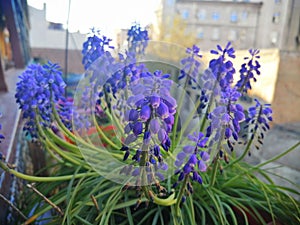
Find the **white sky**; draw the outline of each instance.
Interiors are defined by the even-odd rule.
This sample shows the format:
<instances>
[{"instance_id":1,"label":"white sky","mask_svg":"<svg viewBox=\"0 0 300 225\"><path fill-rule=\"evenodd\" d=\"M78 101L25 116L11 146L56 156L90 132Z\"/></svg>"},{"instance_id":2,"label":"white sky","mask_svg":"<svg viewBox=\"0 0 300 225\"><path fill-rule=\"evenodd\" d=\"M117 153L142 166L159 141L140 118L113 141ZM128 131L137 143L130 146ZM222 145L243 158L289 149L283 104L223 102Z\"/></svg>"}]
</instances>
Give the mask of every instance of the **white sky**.
<instances>
[{"instance_id":1,"label":"white sky","mask_svg":"<svg viewBox=\"0 0 300 225\"><path fill-rule=\"evenodd\" d=\"M125 28L129 28L133 22L137 22L144 26L154 21L155 19L155 11L157 8L160 1L158 0L70 0L71 4L69 27L70 32L78 30L83 33L87 33L91 27L95 27L103 31L113 32L117 29ZM48 21L66 24L68 9L68 0L27 0L28 4L31 6L41 9L43 8L43 3L46 2L46 18Z\"/></svg>"}]
</instances>

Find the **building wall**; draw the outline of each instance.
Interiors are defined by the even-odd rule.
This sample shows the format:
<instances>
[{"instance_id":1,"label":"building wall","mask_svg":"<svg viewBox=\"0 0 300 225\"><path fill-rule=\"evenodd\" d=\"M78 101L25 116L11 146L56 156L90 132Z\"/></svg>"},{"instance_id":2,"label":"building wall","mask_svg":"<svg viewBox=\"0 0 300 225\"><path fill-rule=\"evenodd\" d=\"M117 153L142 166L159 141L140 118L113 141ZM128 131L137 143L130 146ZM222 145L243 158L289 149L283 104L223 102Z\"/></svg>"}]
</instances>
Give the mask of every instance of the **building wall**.
<instances>
[{"instance_id":1,"label":"building wall","mask_svg":"<svg viewBox=\"0 0 300 225\"><path fill-rule=\"evenodd\" d=\"M64 71L65 63L65 51L64 49L44 48L32 48L31 50L32 58L40 60L45 61L49 60L54 63L58 63L61 67L63 72ZM81 62L82 59L80 50L70 49L68 52L68 72L71 73L76 73L76 74L84 72L84 68Z\"/></svg>"},{"instance_id":2,"label":"building wall","mask_svg":"<svg viewBox=\"0 0 300 225\"><path fill-rule=\"evenodd\" d=\"M64 49L66 46L66 30L62 29L49 29L50 24L45 18L45 10L39 10L29 6L29 12L31 25L30 34L30 43L32 48L47 48ZM81 49L82 45L86 38L86 34L76 33L69 33L69 49Z\"/></svg>"},{"instance_id":3,"label":"building wall","mask_svg":"<svg viewBox=\"0 0 300 225\"><path fill-rule=\"evenodd\" d=\"M215 43L225 43L230 40L237 49L258 48L273 48L286 49L287 45L290 47L295 44L295 31L299 36L299 9L300 1L296 0L201 0L162 0L162 7L158 13L160 21L171 20L175 14L179 14L186 23L189 29L193 30L199 41L199 45L205 50L215 47ZM290 15L294 15L292 19Z\"/></svg>"},{"instance_id":4,"label":"building wall","mask_svg":"<svg viewBox=\"0 0 300 225\"><path fill-rule=\"evenodd\" d=\"M187 23L188 29L193 30L199 41L199 46L203 49L207 50L215 47L217 43L225 44L230 40L238 49L246 49L250 47L254 47L257 45L255 37L256 37L258 30L257 26L262 4L259 2L255 2L251 3L247 2L219 1L195 1L181 0L176 3L176 13L180 14L182 18Z\"/></svg>"},{"instance_id":5,"label":"building wall","mask_svg":"<svg viewBox=\"0 0 300 225\"><path fill-rule=\"evenodd\" d=\"M280 55L280 61L279 65L278 78L276 84L275 89L274 102L273 100L272 105L274 112L274 119L275 123L291 123L300 121L300 66L300 52L294 52L282 51Z\"/></svg>"},{"instance_id":6,"label":"building wall","mask_svg":"<svg viewBox=\"0 0 300 225\"><path fill-rule=\"evenodd\" d=\"M31 57L36 59L47 60L57 63L62 67L63 71L65 70L65 59L66 37L66 30L62 29L49 29L50 24L45 18L45 10L39 10L29 6L29 12L31 24L30 35ZM84 69L82 63L82 57L81 52L83 43L86 39L86 35L79 33L69 33L68 52L68 73L83 73Z\"/></svg>"}]
</instances>

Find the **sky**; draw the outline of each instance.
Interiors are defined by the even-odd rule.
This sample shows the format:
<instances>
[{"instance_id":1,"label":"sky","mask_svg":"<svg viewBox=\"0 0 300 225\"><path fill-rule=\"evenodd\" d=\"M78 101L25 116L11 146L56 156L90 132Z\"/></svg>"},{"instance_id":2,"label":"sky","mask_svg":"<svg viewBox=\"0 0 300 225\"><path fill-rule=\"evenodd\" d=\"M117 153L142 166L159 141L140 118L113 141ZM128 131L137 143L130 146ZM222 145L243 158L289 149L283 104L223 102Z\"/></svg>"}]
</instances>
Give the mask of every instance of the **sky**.
<instances>
[{"instance_id":1,"label":"sky","mask_svg":"<svg viewBox=\"0 0 300 225\"><path fill-rule=\"evenodd\" d=\"M68 11L68 2L70 1L70 6L69 28L70 32L80 31L82 33L86 33L93 27L106 31L110 33L123 28L129 28L133 22L137 22L142 26L149 24L155 20L155 11L159 4L160 0L27 0L28 4L36 8L43 9L43 3L46 2L46 20L58 23L66 24Z\"/></svg>"}]
</instances>

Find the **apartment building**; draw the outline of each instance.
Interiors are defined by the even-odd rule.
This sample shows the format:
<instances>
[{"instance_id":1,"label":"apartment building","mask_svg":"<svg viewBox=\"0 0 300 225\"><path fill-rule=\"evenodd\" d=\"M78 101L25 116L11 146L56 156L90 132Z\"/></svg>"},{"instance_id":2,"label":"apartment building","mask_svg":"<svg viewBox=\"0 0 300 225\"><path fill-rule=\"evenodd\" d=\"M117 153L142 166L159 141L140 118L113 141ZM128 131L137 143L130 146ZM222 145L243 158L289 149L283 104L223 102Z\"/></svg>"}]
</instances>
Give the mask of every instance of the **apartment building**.
<instances>
[{"instance_id":1,"label":"apartment building","mask_svg":"<svg viewBox=\"0 0 300 225\"><path fill-rule=\"evenodd\" d=\"M300 19L299 15L300 11L299 7L300 1L292 0L199 0L163 0L160 9L158 13L160 22L164 23L166 27L175 15L180 15L185 24L188 32L193 31L202 49L210 49L218 43L225 43L230 40L237 49L245 49L250 47L261 48L275 48L291 50L297 49L299 45L300 29L299 23Z\"/></svg>"}]
</instances>

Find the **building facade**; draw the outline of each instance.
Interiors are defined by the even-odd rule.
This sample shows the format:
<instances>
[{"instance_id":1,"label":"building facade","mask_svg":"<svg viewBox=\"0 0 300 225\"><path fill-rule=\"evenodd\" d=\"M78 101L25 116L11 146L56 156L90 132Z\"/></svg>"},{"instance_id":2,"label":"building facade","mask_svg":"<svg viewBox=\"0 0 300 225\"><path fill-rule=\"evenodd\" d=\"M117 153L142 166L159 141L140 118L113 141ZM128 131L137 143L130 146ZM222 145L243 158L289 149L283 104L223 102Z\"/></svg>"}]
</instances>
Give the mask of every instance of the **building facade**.
<instances>
[{"instance_id":1,"label":"building facade","mask_svg":"<svg viewBox=\"0 0 300 225\"><path fill-rule=\"evenodd\" d=\"M44 60L49 60L60 65L65 72L66 58L66 31L63 27L62 24L52 23L46 20L46 5L44 5L44 9L40 10L29 6L29 14L31 25L29 36L30 36L31 56L33 59ZM68 38L68 69L67 67L69 73L83 73L84 69L81 62L82 58L81 52L83 43L86 39L86 34L82 34L78 32L73 33L69 33Z\"/></svg>"},{"instance_id":2,"label":"building facade","mask_svg":"<svg viewBox=\"0 0 300 225\"><path fill-rule=\"evenodd\" d=\"M186 25L188 32L192 31L196 36L199 45L205 50L211 49L218 43L224 44L230 40L237 49L245 49L250 47L257 48L264 48L295 49L299 44L299 8L293 6L300 4L300 1L294 0L202 0L163 0L161 9L158 14L162 23L167 24L176 14L181 16Z\"/></svg>"}]
</instances>

